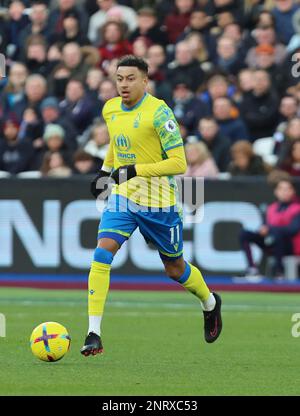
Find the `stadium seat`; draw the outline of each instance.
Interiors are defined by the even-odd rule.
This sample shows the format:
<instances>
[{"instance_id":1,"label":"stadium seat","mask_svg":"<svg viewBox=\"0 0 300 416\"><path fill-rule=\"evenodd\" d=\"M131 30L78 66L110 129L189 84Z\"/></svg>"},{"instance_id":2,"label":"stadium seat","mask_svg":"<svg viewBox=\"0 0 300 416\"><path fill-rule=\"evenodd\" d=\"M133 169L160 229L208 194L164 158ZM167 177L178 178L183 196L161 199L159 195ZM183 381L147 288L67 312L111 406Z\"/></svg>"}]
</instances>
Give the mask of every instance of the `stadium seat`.
<instances>
[{"instance_id":1,"label":"stadium seat","mask_svg":"<svg viewBox=\"0 0 300 416\"><path fill-rule=\"evenodd\" d=\"M20 178L41 178L41 176L42 176L40 171L27 171L25 172L21 172L17 174L17 177Z\"/></svg>"},{"instance_id":2,"label":"stadium seat","mask_svg":"<svg viewBox=\"0 0 300 416\"><path fill-rule=\"evenodd\" d=\"M300 256L285 256L283 260L284 268L284 272L286 280L291 281L295 281L299 278L299 273L298 268L300 264Z\"/></svg>"},{"instance_id":3,"label":"stadium seat","mask_svg":"<svg viewBox=\"0 0 300 416\"><path fill-rule=\"evenodd\" d=\"M283 257L284 275L285 280L290 281L295 281L300 277L298 268L300 264L300 256L292 255L288 256ZM265 275L270 278L273 278L274 276L273 272L272 272L275 261L274 257L272 256L268 256L266 260L266 262Z\"/></svg>"},{"instance_id":4,"label":"stadium seat","mask_svg":"<svg viewBox=\"0 0 300 416\"><path fill-rule=\"evenodd\" d=\"M231 174L228 172L219 172L217 176L217 179L224 180L229 180L231 178Z\"/></svg>"},{"instance_id":5,"label":"stadium seat","mask_svg":"<svg viewBox=\"0 0 300 416\"><path fill-rule=\"evenodd\" d=\"M0 171L0 178L6 178L11 176L9 172L4 171Z\"/></svg>"},{"instance_id":6,"label":"stadium seat","mask_svg":"<svg viewBox=\"0 0 300 416\"><path fill-rule=\"evenodd\" d=\"M253 144L253 149L254 153L262 157L265 163L269 164L269 165L273 166L276 164L277 160L277 156L273 154L274 148L274 141L273 137L267 137L265 138L257 139Z\"/></svg>"}]
</instances>

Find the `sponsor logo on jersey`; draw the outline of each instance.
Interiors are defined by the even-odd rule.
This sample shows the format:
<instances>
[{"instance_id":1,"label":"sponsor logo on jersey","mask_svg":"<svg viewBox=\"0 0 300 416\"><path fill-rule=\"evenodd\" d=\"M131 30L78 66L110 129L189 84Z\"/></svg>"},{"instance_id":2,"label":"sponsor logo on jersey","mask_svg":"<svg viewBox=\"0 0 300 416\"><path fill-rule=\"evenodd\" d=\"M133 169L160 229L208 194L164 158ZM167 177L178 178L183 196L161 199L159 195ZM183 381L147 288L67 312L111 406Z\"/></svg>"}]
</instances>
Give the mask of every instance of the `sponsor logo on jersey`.
<instances>
[{"instance_id":1,"label":"sponsor logo on jersey","mask_svg":"<svg viewBox=\"0 0 300 416\"><path fill-rule=\"evenodd\" d=\"M126 161L130 160L134 160L136 159L136 155L135 154L123 153L119 153L121 152L117 153L117 156L119 160L123 161L128 160Z\"/></svg>"},{"instance_id":2,"label":"sponsor logo on jersey","mask_svg":"<svg viewBox=\"0 0 300 416\"><path fill-rule=\"evenodd\" d=\"M117 136L114 137L116 146L117 147L119 151L124 152L128 151L131 147L131 145L129 137L125 135L121 134Z\"/></svg>"}]
</instances>

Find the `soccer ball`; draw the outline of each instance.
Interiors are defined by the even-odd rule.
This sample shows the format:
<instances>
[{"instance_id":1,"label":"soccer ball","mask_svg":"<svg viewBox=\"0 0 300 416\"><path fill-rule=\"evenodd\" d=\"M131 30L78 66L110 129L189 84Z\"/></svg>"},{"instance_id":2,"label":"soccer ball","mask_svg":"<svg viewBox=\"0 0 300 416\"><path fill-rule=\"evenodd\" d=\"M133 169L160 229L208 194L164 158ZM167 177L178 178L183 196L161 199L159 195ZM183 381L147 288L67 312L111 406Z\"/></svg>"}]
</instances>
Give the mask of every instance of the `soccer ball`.
<instances>
[{"instance_id":1,"label":"soccer ball","mask_svg":"<svg viewBox=\"0 0 300 416\"><path fill-rule=\"evenodd\" d=\"M30 338L30 345L32 352L35 356L41 360L51 362L58 361L69 351L71 339L65 327L58 323L54 322L46 322L37 326L33 331Z\"/></svg>"}]
</instances>

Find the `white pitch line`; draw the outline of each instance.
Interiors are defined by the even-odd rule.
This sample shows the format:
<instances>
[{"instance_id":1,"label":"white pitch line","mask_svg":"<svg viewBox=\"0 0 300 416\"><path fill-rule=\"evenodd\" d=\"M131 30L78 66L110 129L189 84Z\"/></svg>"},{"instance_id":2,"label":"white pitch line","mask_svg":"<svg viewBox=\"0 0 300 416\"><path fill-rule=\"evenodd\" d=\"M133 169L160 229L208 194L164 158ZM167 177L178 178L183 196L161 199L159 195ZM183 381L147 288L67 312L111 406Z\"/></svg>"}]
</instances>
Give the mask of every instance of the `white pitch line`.
<instances>
[{"instance_id":1,"label":"white pitch line","mask_svg":"<svg viewBox=\"0 0 300 416\"><path fill-rule=\"evenodd\" d=\"M197 305L190 304L176 303L145 302L125 301L108 301L106 305L109 308L118 308L122 309L131 307L140 309L159 308L163 309L165 312L153 312L156 313L166 313L166 310L171 309L195 311L197 309ZM261 313L266 312L294 312L300 310L300 306L292 305L262 305L240 304L223 304L222 309L224 311L244 312L245 311ZM16 304L19 306L43 306L48 307L49 305L76 306L80 303L82 307L86 306L85 302L78 302L70 301L58 302L55 300L49 300L45 301L39 300L22 300L2 299L0 302L0 311L1 309L1 305L10 304ZM136 314L141 314L137 310ZM199 309L201 312L200 306Z\"/></svg>"}]
</instances>

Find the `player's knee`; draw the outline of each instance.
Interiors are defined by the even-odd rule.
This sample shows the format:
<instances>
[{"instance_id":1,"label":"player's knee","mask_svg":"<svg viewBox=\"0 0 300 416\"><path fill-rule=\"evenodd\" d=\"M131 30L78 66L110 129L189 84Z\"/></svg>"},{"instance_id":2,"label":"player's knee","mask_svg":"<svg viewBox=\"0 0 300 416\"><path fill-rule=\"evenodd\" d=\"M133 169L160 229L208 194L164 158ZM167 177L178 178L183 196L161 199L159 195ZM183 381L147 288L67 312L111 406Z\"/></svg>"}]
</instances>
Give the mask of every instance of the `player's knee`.
<instances>
[{"instance_id":1,"label":"player's knee","mask_svg":"<svg viewBox=\"0 0 300 416\"><path fill-rule=\"evenodd\" d=\"M120 247L120 246L117 241L116 241L111 238L100 238L98 241L97 248L101 248L111 252L114 256L118 250Z\"/></svg>"},{"instance_id":2,"label":"player's knee","mask_svg":"<svg viewBox=\"0 0 300 416\"><path fill-rule=\"evenodd\" d=\"M112 263L113 259L113 253L103 248L101 248L97 247L94 252L94 261L99 263L110 264Z\"/></svg>"},{"instance_id":3,"label":"player's knee","mask_svg":"<svg viewBox=\"0 0 300 416\"><path fill-rule=\"evenodd\" d=\"M164 263L165 269L167 276L174 280L179 280L182 275L183 275L185 268L185 263L182 261L174 260L176 261L169 261Z\"/></svg>"}]
</instances>

